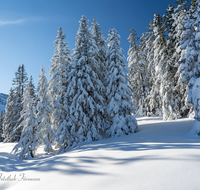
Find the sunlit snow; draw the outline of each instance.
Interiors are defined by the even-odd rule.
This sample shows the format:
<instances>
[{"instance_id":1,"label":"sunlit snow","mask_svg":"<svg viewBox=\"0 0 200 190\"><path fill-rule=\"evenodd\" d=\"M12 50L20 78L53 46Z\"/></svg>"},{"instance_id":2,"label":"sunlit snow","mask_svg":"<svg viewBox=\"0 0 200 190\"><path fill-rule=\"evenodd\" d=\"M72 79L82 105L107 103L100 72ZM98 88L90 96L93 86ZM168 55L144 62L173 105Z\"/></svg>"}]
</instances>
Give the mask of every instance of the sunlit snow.
<instances>
[{"instance_id":1,"label":"sunlit snow","mask_svg":"<svg viewBox=\"0 0 200 190\"><path fill-rule=\"evenodd\" d=\"M126 136L112 138L83 144L82 146L63 154L55 155L38 155L40 158L29 160L14 160L10 152L16 143L0 143L0 180L0 189L13 190L27 190L44 189L53 190L57 189L84 190L92 189L99 190L146 190L165 190L174 189L178 190L199 189L200 163L200 139L194 139L190 138L188 133L193 125L193 119L181 119L176 121L164 122L161 117L142 117L137 119L140 131L134 134ZM4 181L2 177L7 177L10 175L12 179L16 174L16 181ZM32 179L37 181L28 181L25 179Z\"/></svg>"}]
</instances>

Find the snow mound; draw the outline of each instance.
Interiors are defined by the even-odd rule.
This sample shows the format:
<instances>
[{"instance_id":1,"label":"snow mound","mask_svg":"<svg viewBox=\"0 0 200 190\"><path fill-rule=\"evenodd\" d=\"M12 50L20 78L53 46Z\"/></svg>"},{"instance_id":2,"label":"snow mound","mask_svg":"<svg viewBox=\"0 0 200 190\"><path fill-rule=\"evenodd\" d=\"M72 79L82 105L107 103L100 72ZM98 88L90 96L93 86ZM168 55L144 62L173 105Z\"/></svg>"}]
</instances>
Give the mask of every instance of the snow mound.
<instances>
[{"instance_id":1,"label":"snow mound","mask_svg":"<svg viewBox=\"0 0 200 190\"><path fill-rule=\"evenodd\" d=\"M193 124L193 119L182 119L170 122L162 121L162 117L142 117L137 119L140 130L139 132L131 135L106 139L94 142L85 142L82 146L62 154L56 155L44 155L39 158L30 160L14 160L10 152L16 143L0 143L0 189L13 190L19 189L22 190L30 190L41 189L45 190L66 189L75 190L79 189L84 190L92 189L99 190L128 190L132 189L137 190L145 190L143 189L153 190L157 189L162 190L174 189L178 190L199 189L200 163L200 139L194 139L188 138L187 134L190 130Z\"/></svg>"}]
</instances>

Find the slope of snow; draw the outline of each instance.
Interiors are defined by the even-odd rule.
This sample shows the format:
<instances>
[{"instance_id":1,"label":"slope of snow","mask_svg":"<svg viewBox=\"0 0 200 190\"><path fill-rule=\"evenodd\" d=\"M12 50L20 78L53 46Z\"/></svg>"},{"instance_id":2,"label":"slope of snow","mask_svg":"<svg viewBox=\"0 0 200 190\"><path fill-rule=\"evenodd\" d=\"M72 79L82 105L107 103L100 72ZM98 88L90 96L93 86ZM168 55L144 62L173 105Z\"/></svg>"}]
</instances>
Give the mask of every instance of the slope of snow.
<instances>
[{"instance_id":1,"label":"slope of snow","mask_svg":"<svg viewBox=\"0 0 200 190\"><path fill-rule=\"evenodd\" d=\"M0 189L14 190L18 189L23 190L32 189L53 190L57 189L84 190L123 190L168 190L174 189L178 190L199 189L200 183L199 177L200 175L200 139L190 139L187 133L189 132L193 124L193 120L189 119L182 119L177 121L165 122L159 117L149 118L143 117L137 119L139 125L140 131L136 134L114 138L107 139L95 142L86 143L79 147L66 153L54 156L44 155L37 159L27 160L14 160L9 153L12 149L15 143L0 143ZM36 181L30 181L31 179Z\"/></svg>"}]
</instances>

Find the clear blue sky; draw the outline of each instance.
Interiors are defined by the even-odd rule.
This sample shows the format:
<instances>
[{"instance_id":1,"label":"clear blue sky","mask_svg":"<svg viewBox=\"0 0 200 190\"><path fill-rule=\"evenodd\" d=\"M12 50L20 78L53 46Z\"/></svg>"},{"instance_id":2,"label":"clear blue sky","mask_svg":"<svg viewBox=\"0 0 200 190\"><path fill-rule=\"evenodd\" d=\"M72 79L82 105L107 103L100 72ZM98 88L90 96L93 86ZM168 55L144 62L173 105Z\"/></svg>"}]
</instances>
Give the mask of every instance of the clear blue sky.
<instances>
[{"instance_id":1,"label":"clear blue sky","mask_svg":"<svg viewBox=\"0 0 200 190\"><path fill-rule=\"evenodd\" d=\"M128 39L129 31L131 26L136 30L139 36L145 32L150 19L153 19L154 13L164 14L170 2L172 5L175 0L92 0L1 0L0 3L0 92L8 94L11 87L15 72L20 64L24 64L29 77L32 74L35 84L37 85L39 73L42 64L46 70L48 76L49 72L49 67L51 64L50 60L54 53L53 41L56 39L58 27L62 27L63 31L66 35L65 41L69 42L69 47L72 51L75 46L75 38L79 25L78 21L79 21L82 15L85 15L90 22L90 24L95 16L100 25L106 39L109 28L116 28L121 37L121 46L124 50L124 54L127 58L127 53L129 46Z\"/></svg>"}]
</instances>

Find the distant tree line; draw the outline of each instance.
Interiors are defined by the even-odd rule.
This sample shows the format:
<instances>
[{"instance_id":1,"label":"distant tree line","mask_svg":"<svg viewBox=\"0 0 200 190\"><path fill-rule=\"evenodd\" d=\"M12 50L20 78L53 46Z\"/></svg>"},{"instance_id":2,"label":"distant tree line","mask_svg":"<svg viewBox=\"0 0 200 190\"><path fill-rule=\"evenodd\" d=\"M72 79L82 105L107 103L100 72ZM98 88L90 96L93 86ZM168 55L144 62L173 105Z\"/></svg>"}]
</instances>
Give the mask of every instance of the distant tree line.
<instances>
[{"instance_id":1,"label":"distant tree line","mask_svg":"<svg viewBox=\"0 0 200 190\"><path fill-rule=\"evenodd\" d=\"M174 4L178 4L176 8L170 4L167 9L166 13L162 16L158 14L154 14L154 19L149 23L147 32L142 35L139 45L137 42L139 39L135 31L131 29L129 37L130 47L128 54L128 63L131 81L131 85L133 94L134 95L133 102L137 110L136 116L155 116L162 115L164 120L172 120L193 114L193 108L191 96L191 90L194 83L194 79L200 77L200 13L200 0L193 0L190 2L181 0L177 0Z\"/></svg>"}]
</instances>

